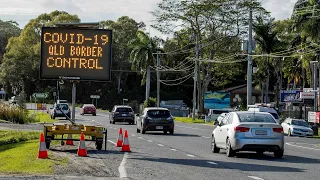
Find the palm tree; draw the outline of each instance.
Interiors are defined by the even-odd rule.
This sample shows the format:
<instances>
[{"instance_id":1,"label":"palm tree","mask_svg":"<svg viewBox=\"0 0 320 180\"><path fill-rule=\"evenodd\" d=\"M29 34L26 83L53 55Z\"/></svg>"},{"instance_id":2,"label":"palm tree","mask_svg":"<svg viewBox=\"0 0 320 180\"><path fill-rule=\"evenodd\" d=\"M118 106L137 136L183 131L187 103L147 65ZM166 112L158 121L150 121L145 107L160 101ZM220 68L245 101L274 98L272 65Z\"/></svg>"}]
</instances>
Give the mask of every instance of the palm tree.
<instances>
[{"instance_id":1,"label":"palm tree","mask_svg":"<svg viewBox=\"0 0 320 180\"><path fill-rule=\"evenodd\" d=\"M137 38L130 42L130 46L132 49L130 56L130 59L132 63L132 69L134 70L141 71L145 70L143 74L143 78L141 84L142 85L146 83L146 100L148 100L150 95L150 66L155 65L155 59L153 55L157 52L163 52L163 50L159 48L158 44L157 39L151 38L146 34L142 31L137 31Z\"/></svg>"},{"instance_id":2,"label":"palm tree","mask_svg":"<svg viewBox=\"0 0 320 180\"><path fill-rule=\"evenodd\" d=\"M277 33L274 29L274 25L273 23L274 19L268 19L266 23L262 17L257 17L257 22L253 24L253 29L255 33L255 37L254 38L257 42L259 45L262 52L263 53L269 54L273 52L279 44L279 40L277 38ZM268 57L266 57L266 62L262 64L266 65L266 67L267 71L265 75L266 77L266 91L265 102L268 103L269 84L271 63L268 61L272 60Z\"/></svg>"}]
</instances>

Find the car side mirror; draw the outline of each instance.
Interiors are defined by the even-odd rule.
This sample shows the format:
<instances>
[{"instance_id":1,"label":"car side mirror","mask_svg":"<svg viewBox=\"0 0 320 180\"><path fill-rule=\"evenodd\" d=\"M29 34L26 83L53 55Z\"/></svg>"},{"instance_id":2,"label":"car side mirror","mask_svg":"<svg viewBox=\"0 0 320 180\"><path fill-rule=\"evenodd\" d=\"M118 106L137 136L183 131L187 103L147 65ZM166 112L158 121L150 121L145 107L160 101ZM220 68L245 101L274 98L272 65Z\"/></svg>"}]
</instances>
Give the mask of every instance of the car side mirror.
<instances>
[{"instance_id":1,"label":"car side mirror","mask_svg":"<svg viewBox=\"0 0 320 180\"><path fill-rule=\"evenodd\" d=\"M288 123L286 124L290 125L292 124Z\"/></svg>"},{"instance_id":2,"label":"car side mirror","mask_svg":"<svg viewBox=\"0 0 320 180\"><path fill-rule=\"evenodd\" d=\"M140 114L136 114L136 116L140 116Z\"/></svg>"}]
</instances>

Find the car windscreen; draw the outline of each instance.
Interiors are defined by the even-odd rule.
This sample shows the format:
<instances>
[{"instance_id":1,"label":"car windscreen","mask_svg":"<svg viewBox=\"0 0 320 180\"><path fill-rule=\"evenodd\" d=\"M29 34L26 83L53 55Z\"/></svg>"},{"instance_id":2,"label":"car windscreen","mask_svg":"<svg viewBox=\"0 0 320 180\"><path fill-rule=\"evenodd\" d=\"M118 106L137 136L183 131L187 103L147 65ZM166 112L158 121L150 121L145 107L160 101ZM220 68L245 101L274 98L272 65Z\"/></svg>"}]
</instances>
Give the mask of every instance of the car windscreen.
<instances>
[{"instance_id":1,"label":"car windscreen","mask_svg":"<svg viewBox=\"0 0 320 180\"><path fill-rule=\"evenodd\" d=\"M170 117L171 115L169 111L167 110L149 110L147 113L148 117L154 118L153 117L157 118L164 117Z\"/></svg>"},{"instance_id":2,"label":"car windscreen","mask_svg":"<svg viewBox=\"0 0 320 180\"><path fill-rule=\"evenodd\" d=\"M292 124L291 122L292 125L300 126L309 127L308 123L304 121L292 120Z\"/></svg>"},{"instance_id":3,"label":"car windscreen","mask_svg":"<svg viewBox=\"0 0 320 180\"><path fill-rule=\"evenodd\" d=\"M117 112L125 113L132 112L132 109L130 108L117 108L116 111Z\"/></svg>"},{"instance_id":4,"label":"car windscreen","mask_svg":"<svg viewBox=\"0 0 320 180\"><path fill-rule=\"evenodd\" d=\"M240 122L254 122L271 123L276 123L273 117L269 114L265 114L251 113L242 113L240 114L240 113L238 114Z\"/></svg>"},{"instance_id":5,"label":"car windscreen","mask_svg":"<svg viewBox=\"0 0 320 180\"><path fill-rule=\"evenodd\" d=\"M61 110L68 110L69 108L70 107L66 104L59 104L56 106L59 106ZM57 109L58 109L58 108L57 107Z\"/></svg>"},{"instance_id":6,"label":"car windscreen","mask_svg":"<svg viewBox=\"0 0 320 180\"><path fill-rule=\"evenodd\" d=\"M278 114L276 113L270 113L275 119L279 119Z\"/></svg>"}]
</instances>

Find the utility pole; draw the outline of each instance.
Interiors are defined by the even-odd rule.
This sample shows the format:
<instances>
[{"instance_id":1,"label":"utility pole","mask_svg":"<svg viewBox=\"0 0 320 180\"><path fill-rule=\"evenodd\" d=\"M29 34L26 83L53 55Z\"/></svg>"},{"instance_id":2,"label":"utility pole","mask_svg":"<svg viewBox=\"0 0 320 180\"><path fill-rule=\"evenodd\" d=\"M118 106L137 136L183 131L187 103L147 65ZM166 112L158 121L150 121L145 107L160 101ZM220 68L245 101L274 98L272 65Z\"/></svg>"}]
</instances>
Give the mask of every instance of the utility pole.
<instances>
[{"instance_id":1,"label":"utility pole","mask_svg":"<svg viewBox=\"0 0 320 180\"><path fill-rule=\"evenodd\" d=\"M160 107L160 72L159 68L160 70L160 66L159 51L157 54L157 107Z\"/></svg>"},{"instance_id":2,"label":"utility pole","mask_svg":"<svg viewBox=\"0 0 320 180\"><path fill-rule=\"evenodd\" d=\"M59 80L57 80L57 100L60 100L60 93L59 90L60 92L59 84Z\"/></svg>"},{"instance_id":3,"label":"utility pole","mask_svg":"<svg viewBox=\"0 0 320 180\"><path fill-rule=\"evenodd\" d=\"M252 55L251 57L252 53L252 9L250 6L249 17L249 33L248 54L248 59L247 76L247 107L252 104Z\"/></svg>"},{"instance_id":4,"label":"utility pole","mask_svg":"<svg viewBox=\"0 0 320 180\"><path fill-rule=\"evenodd\" d=\"M193 106L192 115L192 119L195 120L195 114L197 102L197 98L196 94L197 90L197 86L198 70L198 39L197 34L195 34L196 44L196 48L195 46L196 52L196 58L195 62L194 75L194 83L193 98Z\"/></svg>"},{"instance_id":5,"label":"utility pole","mask_svg":"<svg viewBox=\"0 0 320 180\"><path fill-rule=\"evenodd\" d=\"M311 61L309 62L313 64L313 72L314 70L313 75L313 89L315 94L314 105L314 112L317 112L317 92L318 94L317 89L317 81L318 83L317 76L317 67L318 61Z\"/></svg>"}]
</instances>

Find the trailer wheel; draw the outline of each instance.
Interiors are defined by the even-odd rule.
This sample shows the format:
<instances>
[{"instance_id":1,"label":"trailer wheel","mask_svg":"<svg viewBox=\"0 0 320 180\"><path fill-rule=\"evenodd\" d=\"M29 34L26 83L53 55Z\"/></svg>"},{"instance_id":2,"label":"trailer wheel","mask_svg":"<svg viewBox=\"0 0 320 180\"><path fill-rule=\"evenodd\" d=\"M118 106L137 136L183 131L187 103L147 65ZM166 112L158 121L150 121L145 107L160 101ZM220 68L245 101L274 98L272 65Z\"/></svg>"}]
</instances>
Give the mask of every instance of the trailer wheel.
<instances>
[{"instance_id":1,"label":"trailer wheel","mask_svg":"<svg viewBox=\"0 0 320 180\"><path fill-rule=\"evenodd\" d=\"M46 143L46 148L49 149L50 147L50 143L52 142L49 141L44 142Z\"/></svg>"},{"instance_id":2,"label":"trailer wheel","mask_svg":"<svg viewBox=\"0 0 320 180\"><path fill-rule=\"evenodd\" d=\"M101 142L96 142L96 149L98 150L102 150L102 147L103 143Z\"/></svg>"}]
</instances>

